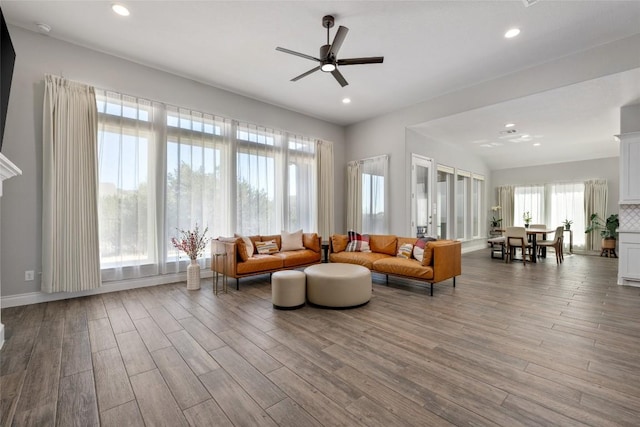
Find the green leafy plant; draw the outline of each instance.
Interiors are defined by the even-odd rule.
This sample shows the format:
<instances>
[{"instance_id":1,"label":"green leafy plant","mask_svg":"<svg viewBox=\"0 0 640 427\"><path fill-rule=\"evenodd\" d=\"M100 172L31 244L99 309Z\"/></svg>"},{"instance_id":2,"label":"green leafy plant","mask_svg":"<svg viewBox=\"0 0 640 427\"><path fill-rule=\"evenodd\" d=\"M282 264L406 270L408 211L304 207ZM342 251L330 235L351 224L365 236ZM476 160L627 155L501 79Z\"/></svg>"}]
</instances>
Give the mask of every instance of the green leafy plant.
<instances>
[{"instance_id":1,"label":"green leafy plant","mask_svg":"<svg viewBox=\"0 0 640 427\"><path fill-rule=\"evenodd\" d=\"M526 211L523 215L523 220L525 224L529 224L532 220L532 218L529 211Z\"/></svg>"},{"instance_id":2,"label":"green leafy plant","mask_svg":"<svg viewBox=\"0 0 640 427\"><path fill-rule=\"evenodd\" d=\"M571 225L573 222L572 220L566 219L563 222L564 225L566 230L569 230Z\"/></svg>"},{"instance_id":3,"label":"green leafy plant","mask_svg":"<svg viewBox=\"0 0 640 427\"><path fill-rule=\"evenodd\" d=\"M497 218L494 216L490 222L491 227L499 227L502 220L502 218Z\"/></svg>"},{"instance_id":4,"label":"green leafy plant","mask_svg":"<svg viewBox=\"0 0 640 427\"><path fill-rule=\"evenodd\" d=\"M617 239L617 230L619 226L619 221L618 214L612 214L605 220L599 217L597 213L593 213L590 217L590 225L585 229L585 233L588 233L600 230L600 235L605 239Z\"/></svg>"}]
</instances>

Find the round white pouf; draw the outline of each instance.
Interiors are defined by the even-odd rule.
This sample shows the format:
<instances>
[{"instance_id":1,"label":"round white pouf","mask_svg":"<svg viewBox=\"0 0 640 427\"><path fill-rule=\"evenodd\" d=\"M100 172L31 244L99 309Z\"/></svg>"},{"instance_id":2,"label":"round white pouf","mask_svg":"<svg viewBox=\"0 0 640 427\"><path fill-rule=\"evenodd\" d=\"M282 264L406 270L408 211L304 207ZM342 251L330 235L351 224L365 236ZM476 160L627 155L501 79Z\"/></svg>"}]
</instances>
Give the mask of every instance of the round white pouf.
<instances>
[{"instance_id":1,"label":"round white pouf","mask_svg":"<svg viewBox=\"0 0 640 427\"><path fill-rule=\"evenodd\" d=\"M272 303L275 309L296 309L305 305L305 285L306 277L304 272L293 270L284 270L273 273L271 278L272 296Z\"/></svg>"},{"instance_id":2,"label":"round white pouf","mask_svg":"<svg viewBox=\"0 0 640 427\"><path fill-rule=\"evenodd\" d=\"M371 272L365 267L358 265L343 263L326 263L310 266L304 270L307 280L307 298L309 302L319 306L335 308L350 308L366 304L371 299L372 291Z\"/></svg>"}]
</instances>

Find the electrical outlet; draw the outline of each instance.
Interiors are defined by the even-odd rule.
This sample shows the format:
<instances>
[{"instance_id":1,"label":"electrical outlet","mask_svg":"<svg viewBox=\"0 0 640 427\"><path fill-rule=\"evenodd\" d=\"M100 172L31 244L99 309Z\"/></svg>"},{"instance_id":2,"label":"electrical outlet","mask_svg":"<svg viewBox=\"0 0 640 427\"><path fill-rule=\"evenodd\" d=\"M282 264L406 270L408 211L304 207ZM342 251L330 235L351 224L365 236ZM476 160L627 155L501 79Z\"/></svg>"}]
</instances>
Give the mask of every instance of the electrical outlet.
<instances>
[{"instance_id":1,"label":"electrical outlet","mask_svg":"<svg viewBox=\"0 0 640 427\"><path fill-rule=\"evenodd\" d=\"M29 271L25 271L25 281L33 281L34 279L34 271L32 270L27 270Z\"/></svg>"}]
</instances>

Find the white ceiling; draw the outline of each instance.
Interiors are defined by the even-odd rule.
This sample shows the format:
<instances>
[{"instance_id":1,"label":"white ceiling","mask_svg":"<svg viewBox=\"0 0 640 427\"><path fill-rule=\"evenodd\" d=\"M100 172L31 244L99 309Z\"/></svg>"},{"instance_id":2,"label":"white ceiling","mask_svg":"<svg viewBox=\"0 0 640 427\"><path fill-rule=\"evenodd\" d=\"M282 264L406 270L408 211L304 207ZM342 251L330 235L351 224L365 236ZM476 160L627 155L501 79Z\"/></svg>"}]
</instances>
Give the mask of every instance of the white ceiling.
<instances>
[{"instance_id":1,"label":"white ceiling","mask_svg":"<svg viewBox=\"0 0 640 427\"><path fill-rule=\"evenodd\" d=\"M51 25L50 36L105 52L341 125L351 124L482 82L599 45L640 33L640 1L541 1L527 8L522 1L279 1L120 1L132 11L127 19L116 15L110 9L111 1L26 1L2 0L2 9L8 23L35 31L37 21ZM578 96L583 102L570 117L590 119L589 131L583 129L577 137L590 136L582 147L569 146L555 151L560 158L564 152L589 151L588 141L612 136L618 130L611 130L612 108L619 110L619 102L640 100L640 88L625 79L639 79L636 73L625 77L593 83L593 93L583 94L584 88L566 88L567 92L542 94L511 102L507 107L490 107L420 128L421 132L463 144L496 136L496 126L486 127L490 116L495 122L520 121L518 130L544 135L541 153L549 146L560 146L571 140L572 122L560 110L551 115L549 105L565 96ZM372 56L385 56L384 64L341 66L341 71L350 84L343 89L329 74L317 72L295 83L290 79L316 66L316 62L275 51L276 45L317 57L319 47L326 42L326 31L320 23L325 14L335 15L336 26L343 25L350 29L338 56L342 58ZM473 143L472 147L493 167L505 166L496 159L497 149L482 149ZM632 90L618 98L607 99L609 83ZM522 28L521 36L508 40L502 36L512 26ZM599 147L597 156L617 156L617 143L613 151ZM340 100L348 95L353 101L344 106ZM598 126L593 119L606 119L606 126ZM602 94L609 102L601 106ZM518 110L518 115L500 116Z\"/></svg>"}]
</instances>

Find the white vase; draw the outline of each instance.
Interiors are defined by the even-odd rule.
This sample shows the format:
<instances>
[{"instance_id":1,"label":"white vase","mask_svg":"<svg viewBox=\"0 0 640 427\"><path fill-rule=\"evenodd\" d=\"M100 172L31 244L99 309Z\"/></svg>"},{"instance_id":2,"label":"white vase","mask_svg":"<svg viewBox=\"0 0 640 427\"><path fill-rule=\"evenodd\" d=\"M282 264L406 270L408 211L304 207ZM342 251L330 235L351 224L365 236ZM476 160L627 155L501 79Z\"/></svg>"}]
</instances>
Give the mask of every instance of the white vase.
<instances>
[{"instance_id":1,"label":"white vase","mask_svg":"<svg viewBox=\"0 0 640 427\"><path fill-rule=\"evenodd\" d=\"M197 262L197 260L191 260L191 262L187 268L187 290L200 290L200 266Z\"/></svg>"}]
</instances>

